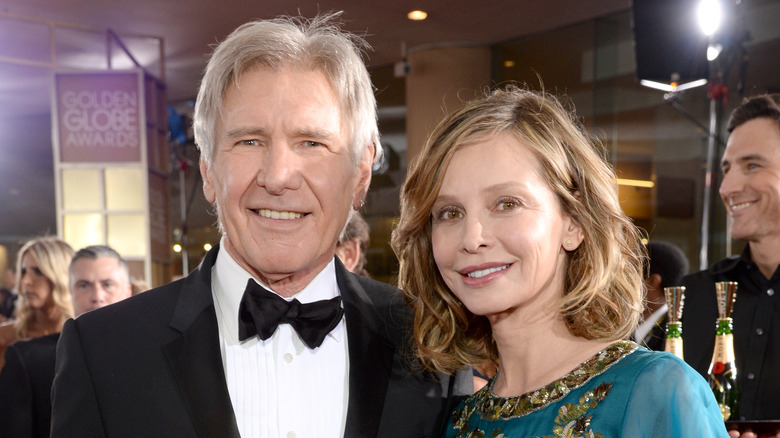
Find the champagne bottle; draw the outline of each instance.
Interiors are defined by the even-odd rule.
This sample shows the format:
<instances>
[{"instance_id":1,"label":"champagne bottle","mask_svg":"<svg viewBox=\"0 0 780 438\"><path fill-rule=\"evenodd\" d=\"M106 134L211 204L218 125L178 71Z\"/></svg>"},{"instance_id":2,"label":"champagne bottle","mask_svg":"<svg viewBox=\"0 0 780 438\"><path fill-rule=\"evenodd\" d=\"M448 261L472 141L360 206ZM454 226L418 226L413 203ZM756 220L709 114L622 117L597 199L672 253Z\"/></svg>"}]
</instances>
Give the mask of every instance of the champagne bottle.
<instances>
[{"instance_id":1,"label":"champagne bottle","mask_svg":"<svg viewBox=\"0 0 780 438\"><path fill-rule=\"evenodd\" d=\"M667 321L665 347L665 351L672 353L683 360L683 351L682 324L680 320L682 314L684 299L685 287L680 286L668 287L664 288L665 297L667 306Z\"/></svg>"},{"instance_id":2,"label":"champagne bottle","mask_svg":"<svg viewBox=\"0 0 780 438\"><path fill-rule=\"evenodd\" d=\"M738 401L737 372L733 342L731 313L736 296L737 282L717 282L716 289L719 316L717 320L714 353L708 372L708 382L720 407L724 421L738 417Z\"/></svg>"}]
</instances>

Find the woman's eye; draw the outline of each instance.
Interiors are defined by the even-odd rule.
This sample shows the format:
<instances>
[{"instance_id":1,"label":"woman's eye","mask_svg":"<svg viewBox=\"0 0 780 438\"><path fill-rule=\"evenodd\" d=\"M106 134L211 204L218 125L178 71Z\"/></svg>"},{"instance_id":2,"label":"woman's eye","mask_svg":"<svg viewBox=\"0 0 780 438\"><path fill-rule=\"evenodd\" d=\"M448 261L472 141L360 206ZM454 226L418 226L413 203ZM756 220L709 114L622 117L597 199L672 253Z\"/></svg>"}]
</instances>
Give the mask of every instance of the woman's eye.
<instances>
[{"instance_id":1,"label":"woman's eye","mask_svg":"<svg viewBox=\"0 0 780 438\"><path fill-rule=\"evenodd\" d=\"M511 200L507 200L503 201L498 202L498 209L500 210L507 211L515 209L518 205L517 201Z\"/></svg>"},{"instance_id":2,"label":"woman's eye","mask_svg":"<svg viewBox=\"0 0 780 438\"><path fill-rule=\"evenodd\" d=\"M444 209L446 210L441 210L438 214L436 218L439 220L443 220L444 221L456 219L461 217L462 216L460 212L456 210L448 209Z\"/></svg>"}]
</instances>

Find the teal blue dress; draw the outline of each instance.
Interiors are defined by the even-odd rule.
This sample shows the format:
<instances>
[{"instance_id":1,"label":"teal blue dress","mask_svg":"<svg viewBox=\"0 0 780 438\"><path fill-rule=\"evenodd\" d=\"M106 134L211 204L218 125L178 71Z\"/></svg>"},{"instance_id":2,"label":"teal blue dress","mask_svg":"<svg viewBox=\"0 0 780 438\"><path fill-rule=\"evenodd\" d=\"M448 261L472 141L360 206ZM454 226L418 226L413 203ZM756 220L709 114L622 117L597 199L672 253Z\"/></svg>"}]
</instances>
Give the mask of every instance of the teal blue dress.
<instances>
[{"instance_id":1,"label":"teal blue dress","mask_svg":"<svg viewBox=\"0 0 780 438\"><path fill-rule=\"evenodd\" d=\"M630 341L618 341L594 356L565 376L541 389L515 397L497 397L491 392L496 379L455 408L444 436L448 438L487 438L586 437L590 438L639 437L728 437L718 406L706 381L683 361L670 353L650 351Z\"/></svg>"}]
</instances>

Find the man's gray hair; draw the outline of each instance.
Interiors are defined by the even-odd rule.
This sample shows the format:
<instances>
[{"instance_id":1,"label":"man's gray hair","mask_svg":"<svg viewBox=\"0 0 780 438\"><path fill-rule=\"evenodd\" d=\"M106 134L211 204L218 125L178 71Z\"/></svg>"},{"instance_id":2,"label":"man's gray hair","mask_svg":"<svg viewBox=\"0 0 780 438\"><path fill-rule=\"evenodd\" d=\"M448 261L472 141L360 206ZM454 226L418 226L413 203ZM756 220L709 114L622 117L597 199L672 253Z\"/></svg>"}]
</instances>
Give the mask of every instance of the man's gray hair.
<instances>
[{"instance_id":1,"label":"man's gray hair","mask_svg":"<svg viewBox=\"0 0 780 438\"><path fill-rule=\"evenodd\" d=\"M72 258L69 267L69 281L72 283L74 279L73 276L73 267L76 262L81 259L86 259L95 260L99 258L111 258L117 260L124 278L129 285L130 283L130 278L129 269L125 260L111 247L103 245L91 245L77 251Z\"/></svg>"},{"instance_id":2,"label":"man's gray hair","mask_svg":"<svg viewBox=\"0 0 780 438\"><path fill-rule=\"evenodd\" d=\"M361 50L369 47L363 39L340 29L339 22L341 11L318 16L310 20L299 17L284 17L247 23L234 30L213 52L206 68L195 105L194 122L195 141L201 151L202 159L209 167L213 161L216 139L216 126L222 110L224 95L231 84L237 83L241 75L254 68L261 67L277 71L289 67L322 72L326 75L340 104L343 117L346 122L349 135L348 139L355 165L373 145L375 152L374 161L378 160L381 152L377 122L376 102L369 74L361 57Z\"/></svg>"}]
</instances>

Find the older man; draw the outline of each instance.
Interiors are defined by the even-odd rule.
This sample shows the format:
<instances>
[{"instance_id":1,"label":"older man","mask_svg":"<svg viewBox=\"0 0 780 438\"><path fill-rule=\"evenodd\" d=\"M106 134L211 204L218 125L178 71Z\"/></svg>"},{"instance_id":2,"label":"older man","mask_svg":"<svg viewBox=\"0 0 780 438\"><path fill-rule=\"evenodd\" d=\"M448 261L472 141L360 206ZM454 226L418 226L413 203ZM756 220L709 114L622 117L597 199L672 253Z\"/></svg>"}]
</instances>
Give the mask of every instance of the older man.
<instances>
[{"instance_id":1,"label":"older man","mask_svg":"<svg viewBox=\"0 0 780 438\"><path fill-rule=\"evenodd\" d=\"M60 333L54 334L12 344L6 352L6 364L0 375L0 438L49 437L52 404L50 396L55 367L55 350ZM69 282L75 316L78 316L92 310L123 300L131 295L128 267L125 262L117 252L106 246L89 246L76 252L70 263L69 274Z\"/></svg>"},{"instance_id":2,"label":"older man","mask_svg":"<svg viewBox=\"0 0 780 438\"><path fill-rule=\"evenodd\" d=\"M747 243L742 254L718 261L708 269L683 278L683 284L687 287L683 316L685 361L706 377L714 346L716 320L718 316L714 282L723 281L738 281L738 289L732 315L739 398L738 415L735 419L748 420L780 420L780 285L780 167L780 93L747 98L731 115L728 126L730 135L721 163L724 176L720 188L720 194L730 219L730 233L733 238Z\"/></svg>"},{"instance_id":3,"label":"older man","mask_svg":"<svg viewBox=\"0 0 780 438\"><path fill-rule=\"evenodd\" d=\"M436 435L457 395L471 392L469 373L452 378L419 373L409 356L409 313L395 288L349 273L334 255L337 240L352 211L361 207L370 183L372 162L378 142L376 106L371 83L354 37L339 30L330 16L310 20L280 19L252 22L240 27L215 49L205 72L197 100L194 123L205 197L215 206L223 238L195 271L184 279L137 296L113 308L93 312L66 324L61 338L54 389L53 436L300 437L420 437Z\"/></svg>"}]
</instances>

